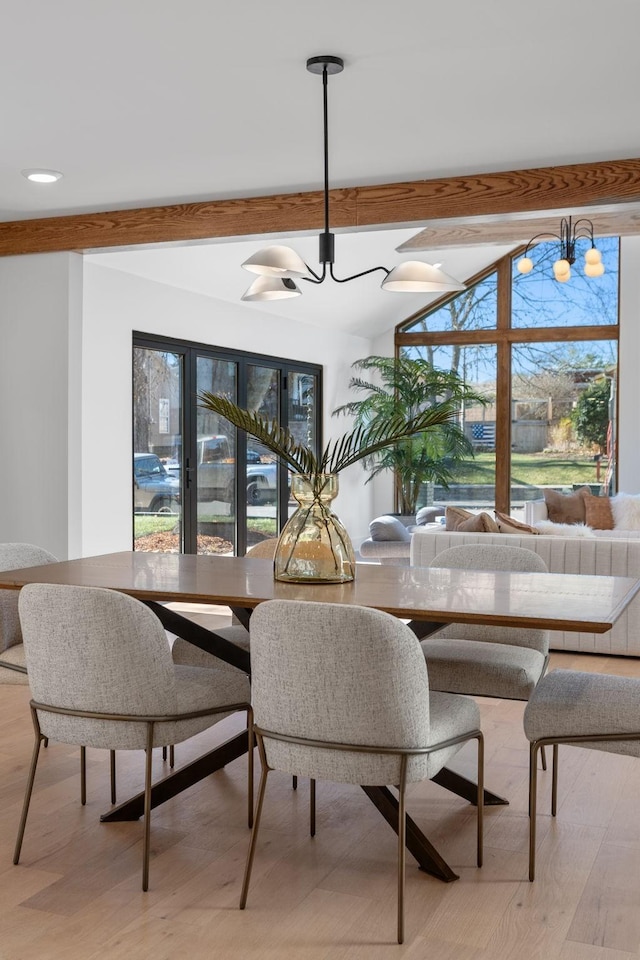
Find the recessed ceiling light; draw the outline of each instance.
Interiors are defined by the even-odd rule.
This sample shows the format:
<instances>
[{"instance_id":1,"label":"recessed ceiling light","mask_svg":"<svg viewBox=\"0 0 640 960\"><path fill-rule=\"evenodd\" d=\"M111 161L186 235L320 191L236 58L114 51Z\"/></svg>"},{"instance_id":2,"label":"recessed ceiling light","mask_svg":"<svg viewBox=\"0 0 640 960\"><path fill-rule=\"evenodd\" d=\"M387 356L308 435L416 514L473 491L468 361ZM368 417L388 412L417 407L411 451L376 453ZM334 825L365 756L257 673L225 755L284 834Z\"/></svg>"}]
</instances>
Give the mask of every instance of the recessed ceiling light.
<instances>
[{"instance_id":1,"label":"recessed ceiling light","mask_svg":"<svg viewBox=\"0 0 640 960\"><path fill-rule=\"evenodd\" d=\"M42 169L25 169L21 171L23 176L30 181L40 183L52 183L62 178L63 174L60 172L54 170Z\"/></svg>"}]
</instances>

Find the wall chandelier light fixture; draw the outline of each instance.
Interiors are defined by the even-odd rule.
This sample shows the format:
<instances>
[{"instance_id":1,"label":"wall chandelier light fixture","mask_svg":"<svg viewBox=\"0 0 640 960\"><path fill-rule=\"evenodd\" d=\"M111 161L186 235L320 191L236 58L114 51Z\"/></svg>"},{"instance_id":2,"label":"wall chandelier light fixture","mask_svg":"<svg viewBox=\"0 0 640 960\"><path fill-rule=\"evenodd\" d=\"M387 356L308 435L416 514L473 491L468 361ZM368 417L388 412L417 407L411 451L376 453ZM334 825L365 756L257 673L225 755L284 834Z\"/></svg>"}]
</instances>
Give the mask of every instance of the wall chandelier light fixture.
<instances>
[{"instance_id":1,"label":"wall chandelier light fixture","mask_svg":"<svg viewBox=\"0 0 640 960\"><path fill-rule=\"evenodd\" d=\"M571 276L571 266L576 262L576 242L580 239L590 239L591 245L584 255L585 262L584 269L585 275L589 277L600 277L605 271L600 251L595 246L592 221L584 218L579 219L573 223L571 217L561 219L560 228L560 234L542 233L532 238L528 243L523 256L517 263L517 268L520 273L526 274L531 272L534 265L528 254L532 245L545 238L554 238L560 242L559 256L553 264L553 271L555 279L561 283L567 282Z\"/></svg>"},{"instance_id":2,"label":"wall chandelier light fixture","mask_svg":"<svg viewBox=\"0 0 640 960\"><path fill-rule=\"evenodd\" d=\"M442 271L439 266L420 261L404 261L392 269L380 265L343 278L337 277L334 272L335 237L329 228L328 124L328 76L341 73L345 65L340 57L326 55L313 57L307 60L306 67L309 72L322 76L323 88L324 147L324 230L319 236L319 259L321 266L319 273L314 270L290 247L281 245L270 246L262 249L247 259L242 265L247 270L259 275L241 298L246 301L265 301L292 297L302 294L295 281L299 279L315 284L321 284L329 277L340 284L381 270L386 275L381 284L383 290L406 292L446 293L465 289L464 285Z\"/></svg>"}]
</instances>

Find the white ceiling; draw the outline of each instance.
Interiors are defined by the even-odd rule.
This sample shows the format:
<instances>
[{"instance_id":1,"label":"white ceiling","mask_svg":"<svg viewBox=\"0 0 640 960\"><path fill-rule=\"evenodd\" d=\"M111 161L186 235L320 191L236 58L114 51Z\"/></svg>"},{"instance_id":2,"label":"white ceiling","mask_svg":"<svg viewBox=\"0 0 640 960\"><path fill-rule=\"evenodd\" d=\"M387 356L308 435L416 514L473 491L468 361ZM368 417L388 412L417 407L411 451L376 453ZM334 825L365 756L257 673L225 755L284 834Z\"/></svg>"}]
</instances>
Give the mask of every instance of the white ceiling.
<instances>
[{"instance_id":1,"label":"white ceiling","mask_svg":"<svg viewBox=\"0 0 640 960\"><path fill-rule=\"evenodd\" d=\"M321 4L291 0L220 2L213 0L113 0L105 5L79 0L25 0L5 6L0 81L5 92L0 127L0 221L81 212L312 189L322 186L322 103L320 79L304 69L307 57L328 52L345 58L345 71L329 80L330 178L333 187L640 156L640 133L636 124L640 66L636 45L640 29L639 0L515 3L511 0L448 0L438 5L427 0L324 0ZM124 253L107 254L105 262L234 301L252 278L230 268L244 259L244 242L189 247L190 264L181 250L161 250L157 267L143 251L127 264ZM381 293L374 277L338 288L331 283L278 305L278 313L314 321L329 308L346 316L361 304L360 316L351 318L353 332L391 325L421 305L413 296ZM349 273L351 253L362 269L379 262L389 266L401 259L392 250L416 230L338 238L336 273ZM442 261L446 271L463 278L494 256L477 248L460 253L429 251L420 258ZM51 186L28 183L19 171L37 166L62 170L64 178ZM301 252L317 263L316 237L294 241Z\"/></svg>"}]
</instances>

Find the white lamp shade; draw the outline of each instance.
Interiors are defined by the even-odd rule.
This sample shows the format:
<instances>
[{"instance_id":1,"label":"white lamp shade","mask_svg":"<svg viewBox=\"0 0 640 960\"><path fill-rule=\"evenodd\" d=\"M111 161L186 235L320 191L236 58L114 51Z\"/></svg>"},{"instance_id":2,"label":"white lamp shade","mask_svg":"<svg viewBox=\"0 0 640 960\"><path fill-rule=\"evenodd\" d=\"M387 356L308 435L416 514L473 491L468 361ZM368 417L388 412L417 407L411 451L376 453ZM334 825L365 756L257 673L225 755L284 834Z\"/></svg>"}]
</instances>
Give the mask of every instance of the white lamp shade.
<instances>
[{"instance_id":1,"label":"white lamp shade","mask_svg":"<svg viewBox=\"0 0 640 960\"><path fill-rule=\"evenodd\" d=\"M292 248L282 245L275 245L260 249L241 264L248 271L267 277L296 277L309 276L310 272L308 266Z\"/></svg>"},{"instance_id":2,"label":"white lamp shade","mask_svg":"<svg viewBox=\"0 0 640 960\"><path fill-rule=\"evenodd\" d=\"M241 299L249 302L278 300L289 298L301 295L301 292L292 279L277 277L267 277L261 276L256 279L245 292Z\"/></svg>"},{"instance_id":3,"label":"white lamp shade","mask_svg":"<svg viewBox=\"0 0 640 960\"><path fill-rule=\"evenodd\" d=\"M467 289L465 285L445 273L439 268L423 261L405 261L391 270L380 286L385 290L395 292L438 292L442 293Z\"/></svg>"}]
</instances>

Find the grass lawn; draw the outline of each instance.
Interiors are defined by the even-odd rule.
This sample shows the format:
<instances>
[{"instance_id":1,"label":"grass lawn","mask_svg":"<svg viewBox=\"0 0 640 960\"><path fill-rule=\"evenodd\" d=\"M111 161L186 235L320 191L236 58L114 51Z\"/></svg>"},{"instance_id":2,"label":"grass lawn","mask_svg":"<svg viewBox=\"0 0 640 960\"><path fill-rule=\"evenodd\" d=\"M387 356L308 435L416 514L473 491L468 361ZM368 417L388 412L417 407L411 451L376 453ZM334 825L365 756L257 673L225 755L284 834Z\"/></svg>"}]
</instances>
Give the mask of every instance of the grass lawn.
<instances>
[{"instance_id":1,"label":"grass lawn","mask_svg":"<svg viewBox=\"0 0 640 960\"><path fill-rule=\"evenodd\" d=\"M147 514L149 515L134 515L134 538L148 535L173 531L179 523L180 517L176 515L158 514L160 515ZM248 517L247 522L247 529L249 533L256 533L266 537L277 535L275 519L266 517ZM233 523L234 518L227 516L210 516L200 516L200 522L227 524Z\"/></svg>"},{"instance_id":2,"label":"grass lawn","mask_svg":"<svg viewBox=\"0 0 640 960\"><path fill-rule=\"evenodd\" d=\"M544 453L524 454L513 453L511 458L512 468L512 483L536 486L596 483L596 464L591 456L552 455ZM475 459L461 466L456 471L454 483L493 483L495 478L495 453L477 453ZM606 463L602 460L600 472L603 479L606 469Z\"/></svg>"}]
</instances>

